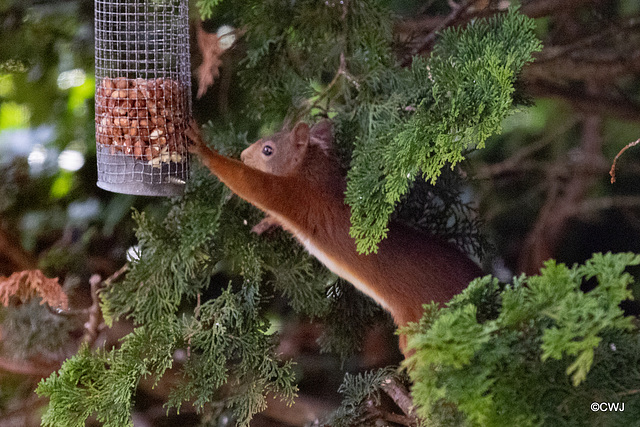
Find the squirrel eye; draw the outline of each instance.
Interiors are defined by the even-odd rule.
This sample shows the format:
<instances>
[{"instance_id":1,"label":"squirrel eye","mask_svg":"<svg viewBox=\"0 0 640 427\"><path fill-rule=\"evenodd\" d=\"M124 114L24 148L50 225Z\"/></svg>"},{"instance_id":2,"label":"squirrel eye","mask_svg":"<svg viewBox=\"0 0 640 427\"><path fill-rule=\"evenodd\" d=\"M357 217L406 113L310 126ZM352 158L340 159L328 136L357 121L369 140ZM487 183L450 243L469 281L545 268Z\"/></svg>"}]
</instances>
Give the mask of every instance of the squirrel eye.
<instances>
[{"instance_id":1,"label":"squirrel eye","mask_svg":"<svg viewBox=\"0 0 640 427\"><path fill-rule=\"evenodd\" d=\"M262 150L262 153L266 156L270 156L273 152L273 148L269 145L265 145Z\"/></svg>"}]
</instances>

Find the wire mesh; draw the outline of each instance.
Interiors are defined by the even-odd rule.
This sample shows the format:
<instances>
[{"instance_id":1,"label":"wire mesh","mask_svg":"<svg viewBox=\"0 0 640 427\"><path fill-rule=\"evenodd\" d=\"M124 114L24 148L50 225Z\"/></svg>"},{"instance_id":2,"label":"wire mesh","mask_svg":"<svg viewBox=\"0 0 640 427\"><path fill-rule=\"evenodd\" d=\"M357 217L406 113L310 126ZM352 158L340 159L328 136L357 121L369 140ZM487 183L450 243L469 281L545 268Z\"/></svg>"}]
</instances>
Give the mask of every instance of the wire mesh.
<instances>
[{"instance_id":1,"label":"wire mesh","mask_svg":"<svg viewBox=\"0 0 640 427\"><path fill-rule=\"evenodd\" d=\"M109 191L132 194L168 196L181 194L189 174L188 157L184 132L188 124L191 108L191 92L188 17L188 0L95 0L95 66L96 80L95 113L98 175L98 186Z\"/></svg>"}]
</instances>

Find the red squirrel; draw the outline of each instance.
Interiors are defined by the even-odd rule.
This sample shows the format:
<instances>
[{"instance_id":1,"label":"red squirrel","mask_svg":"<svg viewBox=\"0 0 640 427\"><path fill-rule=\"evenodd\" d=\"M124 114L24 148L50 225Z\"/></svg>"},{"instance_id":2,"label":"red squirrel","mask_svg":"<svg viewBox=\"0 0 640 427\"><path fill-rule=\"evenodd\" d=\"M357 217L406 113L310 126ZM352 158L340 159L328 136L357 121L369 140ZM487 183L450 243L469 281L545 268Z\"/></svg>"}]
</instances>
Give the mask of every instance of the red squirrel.
<instances>
[{"instance_id":1,"label":"red squirrel","mask_svg":"<svg viewBox=\"0 0 640 427\"><path fill-rule=\"evenodd\" d=\"M450 243L438 237L426 234L399 223L390 223L387 238L380 242L377 253L365 255L357 253L355 241L350 235L350 207L343 201L346 182L338 161L332 154L332 123L325 120L310 128L306 123L298 123L292 131L282 131L254 143L242 152L240 161L223 156L207 147L202 140L194 121L186 135L193 141L188 150L198 155L203 164L237 195L266 213L267 217L253 229L260 232L272 225L279 225L289 232L315 257L333 272L373 299L389 312L398 326L419 321L423 313L423 304L433 301L444 303L467 286L470 281L483 273L478 266ZM400 336L400 350L405 351L406 337Z\"/></svg>"}]
</instances>

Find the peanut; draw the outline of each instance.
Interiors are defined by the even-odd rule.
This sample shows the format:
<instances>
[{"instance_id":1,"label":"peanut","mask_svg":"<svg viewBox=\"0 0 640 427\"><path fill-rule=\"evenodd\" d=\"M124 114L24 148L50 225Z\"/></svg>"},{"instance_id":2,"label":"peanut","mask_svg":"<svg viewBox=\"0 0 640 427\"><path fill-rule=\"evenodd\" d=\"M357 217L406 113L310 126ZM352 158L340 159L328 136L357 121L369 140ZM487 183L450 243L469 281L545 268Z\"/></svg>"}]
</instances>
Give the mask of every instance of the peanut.
<instances>
[{"instance_id":1,"label":"peanut","mask_svg":"<svg viewBox=\"0 0 640 427\"><path fill-rule=\"evenodd\" d=\"M111 154L122 153L147 162L154 167L160 167L163 162L181 162L185 160L186 144L182 132L186 129L188 113L179 109L185 106L186 88L177 81L169 79L128 79L124 77L111 78L105 77L96 89L96 137L99 144L110 147Z\"/></svg>"}]
</instances>

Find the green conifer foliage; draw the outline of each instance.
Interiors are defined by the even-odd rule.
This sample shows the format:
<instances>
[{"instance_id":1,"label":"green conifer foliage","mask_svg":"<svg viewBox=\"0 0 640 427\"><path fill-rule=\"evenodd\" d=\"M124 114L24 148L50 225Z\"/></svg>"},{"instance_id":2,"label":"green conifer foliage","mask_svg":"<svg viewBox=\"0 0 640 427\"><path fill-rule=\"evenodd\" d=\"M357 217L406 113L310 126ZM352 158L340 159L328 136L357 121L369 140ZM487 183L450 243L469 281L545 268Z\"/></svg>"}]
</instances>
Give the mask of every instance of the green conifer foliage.
<instances>
[{"instance_id":1,"label":"green conifer foliage","mask_svg":"<svg viewBox=\"0 0 640 427\"><path fill-rule=\"evenodd\" d=\"M344 396L340 407L326 423L333 427L348 427L360 424L365 411L364 404L367 399L375 403L380 403L380 394L383 382L392 378L399 378L400 376L392 366L374 371L365 372L357 375L345 374L344 380L338 391Z\"/></svg>"},{"instance_id":2,"label":"green conifer foliage","mask_svg":"<svg viewBox=\"0 0 640 427\"><path fill-rule=\"evenodd\" d=\"M504 285L489 276L475 280L463 293L456 297L443 309L430 305L419 325L415 325L409 343L416 353L404 363L414 383L413 396L422 416L438 425L438 420L453 404L465 415L460 425L480 426L595 425L632 425L637 422L640 397L635 391L640 381L637 365L640 357L640 343L637 326L620 310L619 303L631 297L628 286L634 279L624 270L627 266L640 264L640 256L627 253L613 255L609 253L595 255L583 265L566 266L549 260L538 276L520 276L510 285ZM625 403L625 411L600 413L591 411L590 406L593 402ZM586 294L580 290L581 283L592 278L597 279L597 287Z\"/></svg>"},{"instance_id":3,"label":"green conifer foliage","mask_svg":"<svg viewBox=\"0 0 640 427\"><path fill-rule=\"evenodd\" d=\"M329 115L336 125L336 145L344 165L350 164L346 199L352 208L352 232L362 252L371 252L385 235L387 222L398 202L406 202L397 217L454 240L478 255L481 251L474 221L463 218L471 211L459 199L459 188L443 188L410 184L422 175L433 183L444 166L460 163L466 150L481 147L488 136L498 131L500 120L513 110L513 82L519 71L539 46L532 33L532 21L512 11L492 21L475 23L463 31L446 31L432 58L415 58L411 67L401 68L391 53L391 15L381 1L355 0L344 2L253 0L233 3L238 27L246 28L246 54L240 72L245 89L252 94L236 127L208 129L208 137L223 154L236 154L247 145L246 120L258 122L265 128L276 128L285 116L308 119L316 115ZM107 323L127 318L136 326L117 348L92 351L85 347L38 387L38 393L51 399L42 423L47 426L80 426L91 414L108 426L130 425L137 384L147 376L158 382L169 372L178 379L166 407L177 408L189 401L200 411L207 405L231 409L239 425L247 426L253 415L264 408L269 394L291 402L297 391L291 362L282 362L276 354L277 334L271 333L264 307L275 291L287 297L294 311L326 320L328 334L321 338L323 348L345 357L358 347L364 330L381 317L382 309L328 272L282 232L266 240L249 232L260 216L254 208L234 196L208 172L197 168L185 197L169 202L165 218L135 212L139 248L124 281L101 290L102 308ZM432 307L427 313L465 331L455 337L454 353L434 352L453 366L465 368L477 349L489 344L495 331L486 324L475 323L476 309L464 306L459 315L437 314ZM545 353L550 362L567 355L578 357L571 374L580 379L590 363L590 347L599 333L595 329L588 342L570 349L557 346L567 337L550 332ZM347 406L355 410L357 402L374 392L382 377L376 373L344 384ZM487 380L479 375L477 382L460 390L482 400ZM198 1L202 15L210 14L218 0ZM441 386L416 367L423 387ZM429 226L420 225L421 211L433 216ZM436 194L426 203L423 195ZM447 332L436 328L434 337Z\"/></svg>"},{"instance_id":4,"label":"green conifer foliage","mask_svg":"<svg viewBox=\"0 0 640 427\"><path fill-rule=\"evenodd\" d=\"M246 108L246 113L263 120L279 119L278 112L291 108L303 114L321 110L335 119L337 126L337 144L349 166L346 200L352 210L352 236L356 239L359 252L368 253L376 251L377 245L386 235L389 218L412 182L420 175L434 184L445 165L453 166L463 160L465 152L473 148L482 148L487 138L500 131L500 121L514 111L514 82L522 67L532 60L531 54L541 47L533 32L533 21L514 10L494 19L476 22L462 31L452 29L443 31L431 58L416 57L411 67L405 68L396 63L391 51L391 22L389 13L381 1L326 2L324 6L312 1L289 2L271 1L247 2L245 11L240 13L242 26L249 29L247 36L249 47L242 75L255 103Z\"/></svg>"},{"instance_id":5,"label":"green conifer foliage","mask_svg":"<svg viewBox=\"0 0 640 427\"><path fill-rule=\"evenodd\" d=\"M352 236L357 239L359 252L369 253L376 250L378 242L386 236L388 219L403 195L407 193L409 186L419 175L434 183L446 165L453 166L463 160L465 151L474 148L482 148L487 138L500 131L501 120L514 111L513 105L514 81L522 66L532 60L531 53L541 48L533 33L532 21L512 10L505 15L491 20L477 22L462 31L451 29L444 32L430 59L415 59L410 70L398 72L392 81L378 81L376 86L382 86L388 94L384 99L386 103L361 106L362 133L356 141L349 177L346 199L352 210Z\"/></svg>"},{"instance_id":6,"label":"green conifer foliage","mask_svg":"<svg viewBox=\"0 0 640 427\"><path fill-rule=\"evenodd\" d=\"M43 420L44 426L81 426L92 413L107 426L131 425L131 411L136 387L141 379L150 377L158 381L170 368L182 371L183 379L173 390L167 406L179 408L186 399L200 409L210 401L223 401L225 406L232 409L240 425L247 425L252 416L264 408L269 392L291 402L296 391L291 362L282 363L275 354L276 337L267 333L270 324L258 310L263 298L260 289L264 261L259 254L267 253L249 233L241 216L246 207L228 198L228 190L210 177L196 177L188 195L174 202L164 221L156 221L145 215L137 213L139 248L138 259L132 262L125 281L104 290L102 309L108 323L125 316L132 319L137 326L134 332L124 338L119 348L92 352L85 348L64 363L62 368L40 384L38 393L49 396L51 401ZM191 303L207 287L220 259L235 261L244 279L239 289L227 288L217 297L204 302L188 314L180 311L182 305ZM292 277L277 280L282 286L287 279L307 281L310 290L316 282L293 268ZM176 366L175 353L180 350L189 354L185 362ZM223 384L235 384L222 391Z\"/></svg>"}]
</instances>

